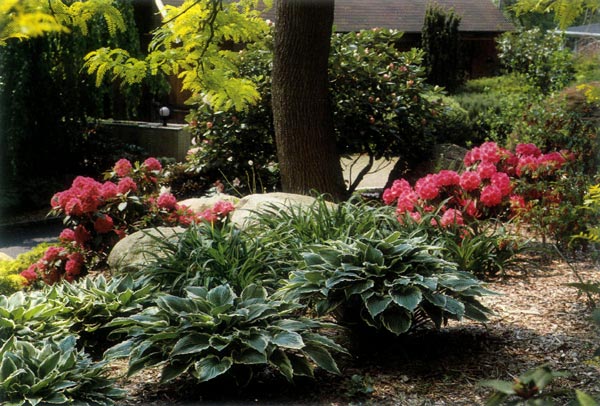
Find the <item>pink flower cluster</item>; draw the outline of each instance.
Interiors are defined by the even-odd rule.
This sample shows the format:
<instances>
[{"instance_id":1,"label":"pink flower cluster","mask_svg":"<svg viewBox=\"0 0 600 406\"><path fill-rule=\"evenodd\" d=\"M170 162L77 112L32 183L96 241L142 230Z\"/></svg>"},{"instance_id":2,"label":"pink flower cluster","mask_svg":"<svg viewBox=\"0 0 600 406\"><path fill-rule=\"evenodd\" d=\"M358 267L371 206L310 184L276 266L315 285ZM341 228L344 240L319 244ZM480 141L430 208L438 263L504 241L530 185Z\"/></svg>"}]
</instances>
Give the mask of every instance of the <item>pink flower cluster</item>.
<instances>
[{"instance_id":1,"label":"pink flower cluster","mask_svg":"<svg viewBox=\"0 0 600 406\"><path fill-rule=\"evenodd\" d=\"M211 208L199 214L178 203L176 197L170 193L159 193L163 169L159 161L154 158L148 158L141 164L133 164L125 159L119 159L107 175L108 180L102 183L87 177L77 177L69 189L55 194L51 200L52 212L57 215L66 215L65 223L69 226L63 230L59 237L60 246L51 247L45 254L43 258L21 274L30 282L40 279L50 285L63 278L70 281L97 265L102 264L109 252L117 241L138 228L166 225L171 226L179 225L187 226L200 221L218 222L224 219L235 207L229 202L218 202Z\"/></svg>"},{"instance_id":2,"label":"pink flower cluster","mask_svg":"<svg viewBox=\"0 0 600 406\"><path fill-rule=\"evenodd\" d=\"M417 180L413 188L405 179L395 180L391 188L385 190L383 194L383 202L389 205L396 202L398 216L401 221L407 215L416 220L420 220L422 212L432 212L435 206L441 204L441 220L434 223L446 227L452 224L463 225L466 218L475 219L499 213L505 209L522 210L527 207L524 198L513 194L515 178L535 171L550 171L560 168L571 156L565 151L543 154L534 144L521 144L516 147L516 153L500 147L495 142L488 142L472 149L465 154L464 163L467 169L461 173L449 170L443 170L435 174L429 174Z\"/></svg>"},{"instance_id":3,"label":"pink flower cluster","mask_svg":"<svg viewBox=\"0 0 600 406\"><path fill-rule=\"evenodd\" d=\"M84 268L84 256L78 251L70 252L67 248L59 246L52 246L47 249L42 258L33 264L27 269L20 273L27 281L29 285L40 279L45 283L50 285L55 283L64 277L68 281L73 281L77 276L81 274Z\"/></svg>"}]
</instances>

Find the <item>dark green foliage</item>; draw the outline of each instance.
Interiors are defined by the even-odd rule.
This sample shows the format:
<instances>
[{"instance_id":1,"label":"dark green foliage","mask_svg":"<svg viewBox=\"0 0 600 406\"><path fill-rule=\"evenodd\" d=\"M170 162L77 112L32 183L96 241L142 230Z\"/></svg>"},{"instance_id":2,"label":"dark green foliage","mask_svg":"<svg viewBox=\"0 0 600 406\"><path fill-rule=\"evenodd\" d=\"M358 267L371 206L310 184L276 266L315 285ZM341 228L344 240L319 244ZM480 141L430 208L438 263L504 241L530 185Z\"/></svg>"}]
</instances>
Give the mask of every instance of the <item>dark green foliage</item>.
<instances>
[{"instance_id":1,"label":"dark green foliage","mask_svg":"<svg viewBox=\"0 0 600 406\"><path fill-rule=\"evenodd\" d=\"M14 41L0 48L0 174L0 210L40 207L47 202L54 192L65 186L69 177L80 173L85 167L86 156L82 153L86 142L88 117L113 116L119 114L126 116L132 114L139 104L140 89L120 89L108 83L101 89L96 89L93 82L82 70L83 58L86 53L108 42L126 47L134 53L139 52L138 36L133 19L132 6L128 0L116 4L127 23L129 30L110 39L106 26L101 16L94 17L88 35L84 36L76 28L71 34L53 34L25 41Z\"/></svg>"},{"instance_id":2,"label":"dark green foliage","mask_svg":"<svg viewBox=\"0 0 600 406\"><path fill-rule=\"evenodd\" d=\"M297 298L310 304L318 314L332 313L340 323L355 329L369 327L399 335L429 321L438 328L449 319L460 320L464 317L485 322L490 311L478 301L476 297L492 293L482 287L481 282L468 273L459 271L454 264L443 260L439 246L426 244L423 238L414 238L395 231L383 239L374 239L365 237L351 238L347 242L333 241L326 245L308 246L298 270L292 271L282 290L285 298Z\"/></svg>"},{"instance_id":3,"label":"dark green foliage","mask_svg":"<svg viewBox=\"0 0 600 406\"><path fill-rule=\"evenodd\" d=\"M106 406L115 404L116 400L124 397L124 391L114 388L114 379L107 378L108 369L105 362L93 363L88 355L76 349L76 339L73 335L60 339L47 339L40 341L22 341L14 337L2 342L0 349L0 402L4 405L24 406L45 405L87 405Z\"/></svg>"},{"instance_id":4,"label":"dark green foliage","mask_svg":"<svg viewBox=\"0 0 600 406\"><path fill-rule=\"evenodd\" d=\"M558 33L544 32L539 29L532 29L527 31L509 32L502 35L498 40L499 56L502 63L508 72L515 72L523 75L526 80L540 91L546 94L562 89L574 80L574 64L571 51L563 46L563 38Z\"/></svg>"},{"instance_id":5,"label":"dark green foliage","mask_svg":"<svg viewBox=\"0 0 600 406\"><path fill-rule=\"evenodd\" d=\"M396 156L403 162L420 162L436 141L432 121L445 119L435 97L424 97L428 89L424 82L425 73L422 65L422 51L399 52L394 46L403 34L392 30L370 30L355 33L333 35L329 67L330 92L338 149L341 154L365 153L375 158ZM271 43L268 36L263 43L254 44L243 50L243 60L239 70L243 76L251 78L257 85L262 98L259 104L241 112L214 111L205 103L188 117L195 127L193 131L197 141L197 149L189 157L188 169L215 181L219 178L224 186L243 194L254 191L269 191L278 186L278 178L271 110L270 82L272 58ZM357 185L350 185L350 191Z\"/></svg>"},{"instance_id":6,"label":"dark green foliage","mask_svg":"<svg viewBox=\"0 0 600 406\"><path fill-rule=\"evenodd\" d=\"M216 226L206 221L190 227L173 242L161 242L161 250L156 259L139 271L139 275L158 285L162 291L181 295L187 286L202 286L210 288L229 283L238 293L251 283L260 283L272 287L277 279L284 274L277 270L281 265L278 261L277 252L273 246L276 240L270 241L266 238L254 237L238 229L227 221L221 226Z\"/></svg>"},{"instance_id":7,"label":"dark green foliage","mask_svg":"<svg viewBox=\"0 0 600 406\"><path fill-rule=\"evenodd\" d=\"M434 3L427 6L424 23L422 31L422 47L425 52L424 65L427 69L427 79L430 84L442 86L451 92L458 87L464 80L465 75L462 63L459 28L461 20L461 17L452 10L446 10L442 7Z\"/></svg>"},{"instance_id":8,"label":"dark green foliage","mask_svg":"<svg viewBox=\"0 0 600 406\"><path fill-rule=\"evenodd\" d=\"M191 374L200 382L206 382L225 374L232 374L240 385L251 380L254 369L270 366L290 381L296 376L313 376L314 364L332 373L340 373L330 351L345 352L345 350L328 338L318 333L318 329L329 326L316 320L295 316L302 306L288 301L274 300L264 288L250 284L237 295L229 285L219 285L209 290L204 287L187 287L185 297L163 295L156 298L156 305L128 318L118 318L108 325L119 333L128 333L130 338L107 352L108 358L129 356L129 375L146 367L162 365L162 381L170 381L187 372Z\"/></svg>"}]
</instances>

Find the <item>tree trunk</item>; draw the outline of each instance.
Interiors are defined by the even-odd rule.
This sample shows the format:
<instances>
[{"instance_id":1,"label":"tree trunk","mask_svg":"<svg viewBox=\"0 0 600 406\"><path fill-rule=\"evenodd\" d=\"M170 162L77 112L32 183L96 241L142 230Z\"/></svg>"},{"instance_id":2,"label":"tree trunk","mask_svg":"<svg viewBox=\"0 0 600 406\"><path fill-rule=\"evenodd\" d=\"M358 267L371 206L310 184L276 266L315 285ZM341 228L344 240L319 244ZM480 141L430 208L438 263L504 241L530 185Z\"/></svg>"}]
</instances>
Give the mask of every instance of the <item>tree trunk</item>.
<instances>
[{"instance_id":1,"label":"tree trunk","mask_svg":"<svg viewBox=\"0 0 600 406\"><path fill-rule=\"evenodd\" d=\"M272 102L276 143L283 190L290 193L307 194L313 191L328 194L336 201L345 198L345 188L339 156L336 149L332 112L328 95L328 60L332 30L334 7L334 0L278 0L274 44L274 56L272 78Z\"/></svg>"}]
</instances>

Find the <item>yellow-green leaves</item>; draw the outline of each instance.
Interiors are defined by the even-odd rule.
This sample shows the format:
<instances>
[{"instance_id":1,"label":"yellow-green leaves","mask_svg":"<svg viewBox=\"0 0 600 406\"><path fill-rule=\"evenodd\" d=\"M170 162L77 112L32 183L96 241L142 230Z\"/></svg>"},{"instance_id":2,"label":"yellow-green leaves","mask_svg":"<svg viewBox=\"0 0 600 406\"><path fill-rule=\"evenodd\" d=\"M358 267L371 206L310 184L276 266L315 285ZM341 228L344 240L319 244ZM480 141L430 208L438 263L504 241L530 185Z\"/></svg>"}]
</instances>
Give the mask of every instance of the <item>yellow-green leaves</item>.
<instances>
[{"instance_id":1,"label":"yellow-green leaves","mask_svg":"<svg viewBox=\"0 0 600 406\"><path fill-rule=\"evenodd\" d=\"M88 0L74 1L67 5L61 0L0 0L0 45L4 45L8 39L27 39L43 35L52 32L70 32L72 27L78 28L82 34L86 35L88 31L88 24L95 15L102 15L107 25L109 31L112 35L125 30L125 23L118 9L114 6L115 0Z\"/></svg>"},{"instance_id":2,"label":"yellow-green leaves","mask_svg":"<svg viewBox=\"0 0 600 406\"><path fill-rule=\"evenodd\" d=\"M238 44L246 44L260 40L266 32L268 27L257 8L259 0L241 0L237 2L225 2L209 0L187 0L179 7L166 6L164 10L164 24L155 31L149 48L150 54L143 60L132 58L122 50L101 49L86 55L86 65L89 74L96 74L96 84L100 84L107 73L127 84L140 83L147 74L155 75L159 74L176 75L181 81L182 89L192 93L187 104L209 104L215 111L233 109L240 111L260 100L260 95L252 81L239 77L238 67L241 57L240 53L230 49Z\"/></svg>"},{"instance_id":3,"label":"yellow-green leaves","mask_svg":"<svg viewBox=\"0 0 600 406\"><path fill-rule=\"evenodd\" d=\"M577 17L587 10L594 11L600 8L600 0L521 0L513 7L518 15L529 12L542 12L544 13L555 12L555 20L558 24L560 29L564 30L574 22Z\"/></svg>"}]
</instances>

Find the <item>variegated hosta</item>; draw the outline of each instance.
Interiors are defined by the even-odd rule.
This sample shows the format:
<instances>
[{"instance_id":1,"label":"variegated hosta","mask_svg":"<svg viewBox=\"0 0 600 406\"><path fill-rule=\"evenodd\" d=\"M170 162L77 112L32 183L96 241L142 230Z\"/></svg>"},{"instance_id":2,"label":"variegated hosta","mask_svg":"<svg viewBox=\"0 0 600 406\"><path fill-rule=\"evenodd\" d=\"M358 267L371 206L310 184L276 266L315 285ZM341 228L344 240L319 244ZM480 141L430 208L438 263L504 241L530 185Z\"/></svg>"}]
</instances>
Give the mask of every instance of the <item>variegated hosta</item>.
<instances>
[{"instance_id":1,"label":"variegated hosta","mask_svg":"<svg viewBox=\"0 0 600 406\"><path fill-rule=\"evenodd\" d=\"M68 336L58 341L47 339L35 342L22 341L13 336L4 342L0 349L0 404L17 406L54 405L113 405L116 400L123 397L124 391L114 388L114 381L107 378L105 364L92 362L88 355L76 348L76 337Z\"/></svg>"},{"instance_id":2,"label":"variegated hosta","mask_svg":"<svg viewBox=\"0 0 600 406\"><path fill-rule=\"evenodd\" d=\"M443 259L441 247L426 244L423 238L404 238L400 232L394 232L384 239L354 238L345 242L335 241L327 245L316 245L303 254L304 259L301 269L292 272L281 292L288 299L298 298L313 305L319 314L332 312L341 323L356 327L365 325L399 334L404 333L423 322L431 320L438 328L449 319L460 320L464 317L485 322L490 311L478 301L477 297L491 293L471 274L457 270L456 265Z\"/></svg>"},{"instance_id":3,"label":"variegated hosta","mask_svg":"<svg viewBox=\"0 0 600 406\"><path fill-rule=\"evenodd\" d=\"M79 346L91 347L104 342L108 331L102 327L117 316L125 316L138 311L151 302L151 295L156 288L143 279L134 279L129 275L108 281L100 274L97 278L85 278L72 284L68 283L58 284L40 290L25 293L20 291L8 296L0 296L0 346L14 334L18 339L32 342L48 337L63 337L69 334L78 335L80 339Z\"/></svg>"},{"instance_id":4,"label":"variegated hosta","mask_svg":"<svg viewBox=\"0 0 600 406\"><path fill-rule=\"evenodd\" d=\"M187 372L191 373L199 382L205 382L224 374L231 374L236 378L251 377L254 369L270 366L291 381L295 375L313 376L314 364L332 373L340 373L330 351L344 352L343 348L330 339L318 333L321 328L334 326L296 315L303 306L286 301L275 300L268 296L265 289L256 285L247 286L238 297L229 285L221 285L209 290L203 287L187 287L185 297L163 295L158 297L154 306L127 318L117 318L108 327L116 328L115 333L129 333L129 339L107 351L105 355L109 358L129 357L129 375L149 366L162 365L162 381L169 381Z\"/></svg>"}]
</instances>

